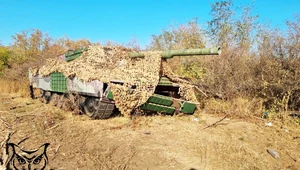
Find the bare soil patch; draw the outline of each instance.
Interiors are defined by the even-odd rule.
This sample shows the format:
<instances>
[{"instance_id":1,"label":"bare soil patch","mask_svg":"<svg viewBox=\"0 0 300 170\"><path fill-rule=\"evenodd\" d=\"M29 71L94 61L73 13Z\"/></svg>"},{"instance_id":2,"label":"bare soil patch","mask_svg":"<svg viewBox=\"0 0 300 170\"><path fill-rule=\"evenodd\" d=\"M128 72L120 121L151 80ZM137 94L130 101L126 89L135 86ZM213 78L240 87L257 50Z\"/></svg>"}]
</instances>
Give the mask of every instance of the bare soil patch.
<instances>
[{"instance_id":1,"label":"bare soil patch","mask_svg":"<svg viewBox=\"0 0 300 170\"><path fill-rule=\"evenodd\" d=\"M199 113L191 116L138 116L130 118L124 117L117 117L106 120L90 120L86 115L75 115L71 113L41 102L40 101L9 94L0 94L0 141L4 140L8 132L17 131L12 137L11 142L17 143L23 139L29 137L20 145L27 150L34 149L47 142L51 143L47 152L49 159L48 169L166 169L296 169L300 169L300 138L294 138L300 135L299 127L282 127L279 123L273 122L273 127L266 126L267 121L261 120L255 122L233 119L225 119L214 126L201 130L205 127L221 119L225 115L217 116ZM275 160L266 150L272 149L279 153L280 158Z\"/></svg>"}]
</instances>

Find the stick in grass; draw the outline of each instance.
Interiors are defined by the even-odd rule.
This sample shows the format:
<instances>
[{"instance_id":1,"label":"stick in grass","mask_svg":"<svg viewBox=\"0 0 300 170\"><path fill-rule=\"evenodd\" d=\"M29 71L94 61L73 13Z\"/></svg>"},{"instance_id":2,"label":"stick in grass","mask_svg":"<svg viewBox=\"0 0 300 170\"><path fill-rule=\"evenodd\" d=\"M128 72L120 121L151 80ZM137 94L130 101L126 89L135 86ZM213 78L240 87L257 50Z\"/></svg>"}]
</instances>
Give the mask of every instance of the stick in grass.
<instances>
[{"instance_id":1,"label":"stick in grass","mask_svg":"<svg viewBox=\"0 0 300 170\"><path fill-rule=\"evenodd\" d=\"M201 129L203 130L213 126L222 121L230 114L227 113L223 118L219 120L214 123L203 128Z\"/></svg>"}]
</instances>

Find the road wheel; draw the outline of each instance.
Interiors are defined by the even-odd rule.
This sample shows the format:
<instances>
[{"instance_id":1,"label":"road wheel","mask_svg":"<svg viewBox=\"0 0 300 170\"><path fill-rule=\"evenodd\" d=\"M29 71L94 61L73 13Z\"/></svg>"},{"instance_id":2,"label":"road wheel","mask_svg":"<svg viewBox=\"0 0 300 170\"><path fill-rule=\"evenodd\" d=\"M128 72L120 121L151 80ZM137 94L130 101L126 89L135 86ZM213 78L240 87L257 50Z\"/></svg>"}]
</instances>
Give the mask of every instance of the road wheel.
<instances>
[{"instance_id":1,"label":"road wheel","mask_svg":"<svg viewBox=\"0 0 300 170\"><path fill-rule=\"evenodd\" d=\"M50 102L52 95L53 94L49 91L43 91L42 98L44 99L45 103L49 104L48 103Z\"/></svg>"},{"instance_id":2,"label":"road wheel","mask_svg":"<svg viewBox=\"0 0 300 170\"><path fill-rule=\"evenodd\" d=\"M87 115L92 118L94 118L95 114L97 110L97 106L98 102L95 98L88 98L90 97L86 98L86 99L83 106L84 111L86 114Z\"/></svg>"},{"instance_id":3,"label":"road wheel","mask_svg":"<svg viewBox=\"0 0 300 170\"><path fill-rule=\"evenodd\" d=\"M87 97L85 101L83 107L83 109L86 114L87 115L93 119L108 119L112 114L115 107L114 108L114 104L102 102L99 102L97 98L91 98Z\"/></svg>"}]
</instances>

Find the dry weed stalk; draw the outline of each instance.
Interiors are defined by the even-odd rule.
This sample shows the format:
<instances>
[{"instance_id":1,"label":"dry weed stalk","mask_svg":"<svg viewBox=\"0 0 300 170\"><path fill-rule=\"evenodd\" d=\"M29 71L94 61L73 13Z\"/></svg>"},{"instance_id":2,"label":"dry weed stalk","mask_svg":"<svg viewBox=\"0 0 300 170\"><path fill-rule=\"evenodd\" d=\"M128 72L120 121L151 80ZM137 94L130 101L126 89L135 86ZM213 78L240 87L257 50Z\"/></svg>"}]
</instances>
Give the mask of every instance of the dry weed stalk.
<instances>
[{"instance_id":1,"label":"dry weed stalk","mask_svg":"<svg viewBox=\"0 0 300 170\"><path fill-rule=\"evenodd\" d=\"M229 114L228 112L223 118L210 125L207 126L201 129L202 130L206 129L215 125L218 123L219 123L225 119Z\"/></svg>"}]
</instances>

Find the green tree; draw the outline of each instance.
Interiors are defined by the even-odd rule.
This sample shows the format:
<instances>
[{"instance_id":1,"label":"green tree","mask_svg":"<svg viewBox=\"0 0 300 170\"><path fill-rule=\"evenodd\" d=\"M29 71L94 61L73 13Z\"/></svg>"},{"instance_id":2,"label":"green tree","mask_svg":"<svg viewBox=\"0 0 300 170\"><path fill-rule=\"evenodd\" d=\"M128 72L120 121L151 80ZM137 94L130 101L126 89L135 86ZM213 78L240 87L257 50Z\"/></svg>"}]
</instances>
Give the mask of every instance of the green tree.
<instances>
[{"instance_id":1,"label":"green tree","mask_svg":"<svg viewBox=\"0 0 300 170\"><path fill-rule=\"evenodd\" d=\"M8 47L2 46L0 46L0 72L2 72L5 68L9 67L9 59L11 56L11 52Z\"/></svg>"},{"instance_id":2,"label":"green tree","mask_svg":"<svg viewBox=\"0 0 300 170\"><path fill-rule=\"evenodd\" d=\"M258 19L258 15L251 15L251 8L249 4L248 6L244 7L240 7L240 8L242 11L242 15L240 19L237 19L234 24L235 28L235 36L234 36L236 43L237 46L245 51L249 51L252 44L253 45L255 43L254 40L256 36L257 35L254 35L256 28L257 30L257 26L256 20Z\"/></svg>"},{"instance_id":3,"label":"green tree","mask_svg":"<svg viewBox=\"0 0 300 170\"><path fill-rule=\"evenodd\" d=\"M295 15L294 19L285 21L288 29L286 33L278 29L272 29L268 27L262 28L258 31L258 46L259 62L255 68L255 76L257 84L256 92L260 97L264 98L266 108L271 111L290 110L298 110L300 107L300 72L299 67L300 69L300 20L299 15Z\"/></svg>"},{"instance_id":4,"label":"green tree","mask_svg":"<svg viewBox=\"0 0 300 170\"><path fill-rule=\"evenodd\" d=\"M233 39L234 29L233 19L232 18L234 14L233 6L234 6L233 2L230 0L226 1L220 1L216 2L213 4L211 4L211 10L210 15L212 16L212 20L208 22L207 21L208 27L208 34L215 43L221 46L222 46L223 49L227 49L228 46L230 46Z\"/></svg>"},{"instance_id":5,"label":"green tree","mask_svg":"<svg viewBox=\"0 0 300 170\"><path fill-rule=\"evenodd\" d=\"M207 32L209 37L215 42L213 43L220 45L222 49L226 50L230 47L237 47L241 49L245 52L250 50L251 45L254 43L255 35L254 35L257 24L254 22L258 19L258 15L251 15L251 9L252 9L251 5L235 7L232 0L228 0L226 1L218 1L211 5L211 10L210 14L212 17L211 21L207 22L208 28Z\"/></svg>"},{"instance_id":6,"label":"green tree","mask_svg":"<svg viewBox=\"0 0 300 170\"><path fill-rule=\"evenodd\" d=\"M177 28L173 27L171 27L168 29L163 31L161 34L157 35L152 35L152 38L150 46L148 46L149 49L156 50L178 49L198 48L202 48L205 46L204 37L204 31L200 29L196 19L192 20L194 21L191 21L186 24L179 25Z\"/></svg>"},{"instance_id":7,"label":"green tree","mask_svg":"<svg viewBox=\"0 0 300 170\"><path fill-rule=\"evenodd\" d=\"M46 34L43 34L42 31L35 29L29 29L31 30L26 30L16 34L15 36L12 36L13 40L13 44L11 47L13 54L12 59L14 63L23 63L27 62L32 61L42 60L44 53L49 47L52 39Z\"/></svg>"},{"instance_id":8,"label":"green tree","mask_svg":"<svg viewBox=\"0 0 300 170\"><path fill-rule=\"evenodd\" d=\"M182 49L201 48L205 48L205 32L199 27L197 19L194 19L186 24L182 24L177 27L169 27L169 29L165 30L159 35L152 35L151 45L147 47L152 50L165 50ZM202 67L200 59L202 58L190 56L192 57L175 57L171 60L167 60L169 64L174 71L176 73L195 82L199 79L203 79L206 70Z\"/></svg>"}]
</instances>

